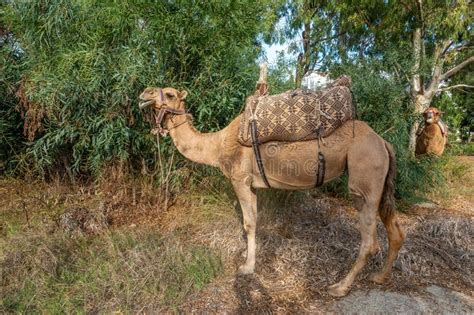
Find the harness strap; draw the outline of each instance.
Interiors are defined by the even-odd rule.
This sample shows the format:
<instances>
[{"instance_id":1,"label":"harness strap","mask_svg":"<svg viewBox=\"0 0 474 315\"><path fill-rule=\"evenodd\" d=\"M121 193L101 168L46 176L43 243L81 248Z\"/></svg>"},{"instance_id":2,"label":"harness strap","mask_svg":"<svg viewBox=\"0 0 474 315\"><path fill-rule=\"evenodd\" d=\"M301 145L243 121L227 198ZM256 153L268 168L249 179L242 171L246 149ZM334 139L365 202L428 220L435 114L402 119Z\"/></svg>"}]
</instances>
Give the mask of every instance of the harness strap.
<instances>
[{"instance_id":1,"label":"harness strap","mask_svg":"<svg viewBox=\"0 0 474 315\"><path fill-rule=\"evenodd\" d=\"M357 118L357 105L356 101L355 96L351 88L349 88L352 98L352 104L353 120L353 124L352 128L353 138L355 137L355 121Z\"/></svg>"},{"instance_id":2,"label":"harness strap","mask_svg":"<svg viewBox=\"0 0 474 315\"><path fill-rule=\"evenodd\" d=\"M256 160L258 169L261 176L266 186L269 188L271 187L269 183L265 174L264 168L259 148L258 134L257 129L256 120L252 119L250 123L251 127L252 146Z\"/></svg>"},{"instance_id":3,"label":"harness strap","mask_svg":"<svg viewBox=\"0 0 474 315\"><path fill-rule=\"evenodd\" d=\"M187 113L183 110L181 110L170 108L165 108L167 107L160 109L158 114L155 118L155 122L157 126L158 132L163 136L165 135L170 131L165 128L162 125L163 120L166 114L170 113L176 115L182 115Z\"/></svg>"},{"instance_id":4,"label":"harness strap","mask_svg":"<svg viewBox=\"0 0 474 315\"><path fill-rule=\"evenodd\" d=\"M316 182L315 187L319 187L320 186L324 183L325 173L326 166L325 165L325 158L320 148L320 141L322 140L322 136L321 131L324 130L321 125L321 127L317 130L318 135L317 139L318 151L318 167L316 177Z\"/></svg>"},{"instance_id":5,"label":"harness strap","mask_svg":"<svg viewBox=\"0 0 474 315\"><path fill-rule=\"evenodd\" d=\"M326 169L325 164L325 162L326 164L324 155L320 152L318 154L318 159L319 163L318 164L317 179L315 187L319 187L320 186L324 183L325 173L325 169Z\"/></svg>"}]
</instances>

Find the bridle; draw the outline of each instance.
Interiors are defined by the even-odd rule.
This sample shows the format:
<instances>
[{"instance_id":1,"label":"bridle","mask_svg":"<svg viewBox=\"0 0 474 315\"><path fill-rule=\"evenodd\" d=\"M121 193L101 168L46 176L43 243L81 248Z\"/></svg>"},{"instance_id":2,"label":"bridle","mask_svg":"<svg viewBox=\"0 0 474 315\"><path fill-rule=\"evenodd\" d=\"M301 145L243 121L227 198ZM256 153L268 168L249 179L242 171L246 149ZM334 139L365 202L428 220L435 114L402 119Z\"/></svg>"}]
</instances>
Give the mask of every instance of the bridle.
<instances>
[{"instance_id":1,"label":"bridle","mask_svg":"<svg viewBox=\"0 0 474 315\"><path fill-rule=\"evenodd\" d=\"M187 122L187 120L181 123L172 126L168 129L163 126L163 122L167 114L176 115L189 115L185 110L181 110L172 108L168 108L163 94L163 90L159 89L160 96L159 105L161 105L157 115L155 111L154 113L155 123L156 125L154 129L152 129L152 134L159 134L166 137L170 130L175 128ZM139 105L141 110L157 102L154 100L150 100L141 105Z\"/></svg>"},{"instance_id":2,"label":"bridle","mask_svg":"<svg viewBox=\"0 0 474 315\"><path fill-rule=\"evenodd\" d=\"M162 107L159 111L157 116L155 113L155 120L156 126L152 131L153 135L158 133L162 136L166 136L169 132L170 130L175 128L187 122L187 120L178 124L172 126L168 129L162 125L164 119L166 115L166 114L179 115L190 115L184 111L166 107Z\"/></svg>"}]
</instances>

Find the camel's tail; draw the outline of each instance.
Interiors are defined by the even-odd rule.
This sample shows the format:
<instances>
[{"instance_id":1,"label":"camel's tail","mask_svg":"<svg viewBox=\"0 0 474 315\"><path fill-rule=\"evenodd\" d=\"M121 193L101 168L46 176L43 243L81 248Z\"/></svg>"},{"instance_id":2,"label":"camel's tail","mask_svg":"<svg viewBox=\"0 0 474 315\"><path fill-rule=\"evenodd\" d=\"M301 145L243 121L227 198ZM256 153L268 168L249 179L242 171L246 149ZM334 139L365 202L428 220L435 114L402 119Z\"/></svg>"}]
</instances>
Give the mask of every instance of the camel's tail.
<instances>
[{"instance_id":1,"label":"camel's tail","mask_svg":"<svg viewBox=\"0 0 474 315\"><path fill-rule=\"evenodd\" d=\"M385 146L389 155L389 168L386 176L383 193L380 205L379 212L381 218L383 222L389 222L393 217L395 209L395 180L397 171L396 166L396 160L394 151L392 145L385 141Z\"/></svg>"}]
</instances>

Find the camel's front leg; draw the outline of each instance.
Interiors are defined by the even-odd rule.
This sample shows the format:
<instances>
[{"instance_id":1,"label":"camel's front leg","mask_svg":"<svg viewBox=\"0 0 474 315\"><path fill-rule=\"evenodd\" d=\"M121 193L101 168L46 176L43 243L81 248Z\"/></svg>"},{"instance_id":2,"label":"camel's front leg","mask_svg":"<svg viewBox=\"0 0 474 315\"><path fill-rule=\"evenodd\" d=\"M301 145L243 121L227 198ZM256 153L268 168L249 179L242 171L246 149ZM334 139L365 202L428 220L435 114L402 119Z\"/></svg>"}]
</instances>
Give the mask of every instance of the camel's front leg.
<instances>
[{"instance_id":1,"label":"camel's front leg","mask_svg":"<svg viewBox=\"0 0 474 315\"><path fill-rule=\"evenodd\" d=\"M233 185L241 206L243 215L243 226L246 233L247 241L247 256L245 264L240 266L238 272L240 274L250 274L254 272L255 265L256 243L256 234L257 212L257 202L255 190L247 184L243 182L233 182Z\"/></svg>"}]
</instances>

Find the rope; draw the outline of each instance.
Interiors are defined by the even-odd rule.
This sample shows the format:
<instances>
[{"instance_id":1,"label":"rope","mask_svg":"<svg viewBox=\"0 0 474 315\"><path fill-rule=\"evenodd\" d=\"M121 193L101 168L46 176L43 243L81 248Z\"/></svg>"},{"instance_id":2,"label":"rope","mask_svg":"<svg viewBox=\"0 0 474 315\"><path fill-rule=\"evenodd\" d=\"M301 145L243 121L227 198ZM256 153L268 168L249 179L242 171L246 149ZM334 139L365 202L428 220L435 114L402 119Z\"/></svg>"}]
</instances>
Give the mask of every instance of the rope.
<instances>
[{"instance_id":1,"label":"rope","mask_svg":"<svg viewBox=\"0 0 474 315\"><path fill-rule=\"evenodd\" d=\"M355 121L357 118L357 105L355 96L352 90L353 89L349 89L351 93L352 99L353 118L353 139L355 136Z\"/></svg>"}]
</instances>

